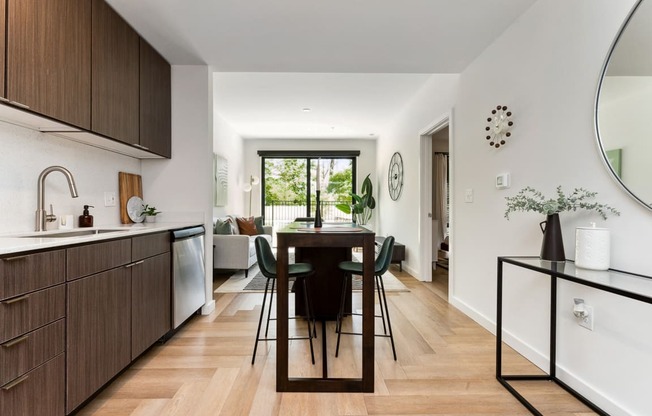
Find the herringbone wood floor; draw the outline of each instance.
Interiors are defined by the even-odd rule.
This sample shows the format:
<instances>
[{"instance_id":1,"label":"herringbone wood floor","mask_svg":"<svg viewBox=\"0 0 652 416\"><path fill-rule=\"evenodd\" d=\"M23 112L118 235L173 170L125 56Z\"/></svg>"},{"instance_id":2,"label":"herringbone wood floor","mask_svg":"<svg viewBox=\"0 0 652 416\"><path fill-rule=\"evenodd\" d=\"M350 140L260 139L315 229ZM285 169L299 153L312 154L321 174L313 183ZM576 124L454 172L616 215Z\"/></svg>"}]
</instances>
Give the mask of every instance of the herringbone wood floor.
<instances>
[{"instance_id":1,"label":"herringbone wood floor","mask_svg":"<svg viewBox=\"0 0 652 416\"><path fill-rule=\"evenodd\" d=\"M376 338L376 381L374 394L339 394L275 393L275 342L260 344L255 366L250 361L262 294L216 294L217 310L209 316L197 316L164 345L156 345L114 381L80 411L81 415L394 415L525 415L530 413L495 380L495 337L446 302L446 275L435 271L432 283L421 283L392 265L392 271L410 289L410 293L387 293L395 335L398 361L393 361L388 339ZM528 382L519 387L545 415L586 415L594 414L548 382ZM359 375L358 337L344 337L340 358L333 357L335 337L329 324L329 370L332 374ZM291 374L319 374L321 367L310 365L307 341L292 341L291 346ZM504 359L505 369L511 373L536 373L532 365L516 354L507 352ZM321 351L318 341L316 350L318 364ZM376 331L383 331L379 323Z\"/></svg>"}]
</instances>

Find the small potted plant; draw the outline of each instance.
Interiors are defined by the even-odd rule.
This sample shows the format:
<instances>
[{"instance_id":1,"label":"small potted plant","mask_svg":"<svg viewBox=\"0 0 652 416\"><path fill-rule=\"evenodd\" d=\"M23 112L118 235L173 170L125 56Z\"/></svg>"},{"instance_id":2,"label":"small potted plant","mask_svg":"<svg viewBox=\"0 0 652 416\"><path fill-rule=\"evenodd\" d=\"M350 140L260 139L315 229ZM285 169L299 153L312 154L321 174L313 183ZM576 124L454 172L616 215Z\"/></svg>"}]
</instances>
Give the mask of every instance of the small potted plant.
<instances>
[{"instance_id":1,"label":"small potted plant","mask_svg":"<svg viewBox=\"0 0 652 416\"><path fill-rule=\"evenodd\" d=\"M142 215L144 216L145 222L151 223L156 221L156 216L162 212L158 211L157 211L156 207L152 206L147 205L149 204L144 204L143 206Z\"/></svg>"},{"instance_id":2,"label":"small potted plant","mask_svg":"<svg viewBox=\"0 0 652 416\"><path fill-rule=\"evenodd\" d=\"M531 187L525 187L514 196L505 198L507 202L507 207L504 215L509 221L509 214L516 211L531 211L546 215L546 220L539 224L544 236L541 253L541 258L545 260L558 261L565 261L565 256L559 218L559 212L583 210L597 212L605 221L608 214L621 215L618 211L611 206L591 201L598 193L581 188L577 188L571 193L567 195L562 191L562 186L557 186L557 198L547 198L540 192Z\"/></svg>"}]
</instances>

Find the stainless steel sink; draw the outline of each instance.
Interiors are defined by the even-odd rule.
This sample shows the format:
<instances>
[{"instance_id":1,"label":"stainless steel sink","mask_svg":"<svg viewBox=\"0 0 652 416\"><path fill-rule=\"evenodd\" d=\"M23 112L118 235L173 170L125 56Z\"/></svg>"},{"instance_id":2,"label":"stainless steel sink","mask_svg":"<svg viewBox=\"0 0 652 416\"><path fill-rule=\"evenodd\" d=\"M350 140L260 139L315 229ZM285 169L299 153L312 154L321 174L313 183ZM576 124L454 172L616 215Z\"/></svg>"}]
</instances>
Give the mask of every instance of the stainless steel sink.
<instances>
[{"instance_id":1,"label":"stainless steel sink","mask_svg":"<svg viewBox=\"0 0 652 416\"><path fill-rule=\"evenodd\" d=\"M119 233L129 231L128 229L91 229L89 230L79 230L67 232L49 233L36 233L29 235L25 235L19 237L21 238L65 238L85 236L117 232Z\"/></svg>"}]
</instances>

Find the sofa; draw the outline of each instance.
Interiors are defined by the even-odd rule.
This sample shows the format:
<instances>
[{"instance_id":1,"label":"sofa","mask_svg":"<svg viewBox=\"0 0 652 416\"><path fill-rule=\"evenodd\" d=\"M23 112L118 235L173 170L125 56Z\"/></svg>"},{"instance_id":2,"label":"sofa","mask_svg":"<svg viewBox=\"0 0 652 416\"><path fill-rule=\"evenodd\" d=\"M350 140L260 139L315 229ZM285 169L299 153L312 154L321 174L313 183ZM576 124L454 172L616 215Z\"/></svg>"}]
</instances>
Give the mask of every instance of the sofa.
<instances>
[{"instance_id":1,"label":"sofa","mask_svg":"<svg viewBox=\"0 0 652 416\"><path fill-rule=\"evenodd\" d=\"M248 235L241 233L241 230L237 223L237 219L242 217L238 217L230 214L229 216L220 218L214 218L213 251L213 255L214 269L244 270L247 278L249 269L257 262L254 241L259 236L266 238L271 246L272 240L272 226L262 226L262 220L260 217L256 218L256 226L258 234L254 235Z\"/></svg>"}]
</instances>

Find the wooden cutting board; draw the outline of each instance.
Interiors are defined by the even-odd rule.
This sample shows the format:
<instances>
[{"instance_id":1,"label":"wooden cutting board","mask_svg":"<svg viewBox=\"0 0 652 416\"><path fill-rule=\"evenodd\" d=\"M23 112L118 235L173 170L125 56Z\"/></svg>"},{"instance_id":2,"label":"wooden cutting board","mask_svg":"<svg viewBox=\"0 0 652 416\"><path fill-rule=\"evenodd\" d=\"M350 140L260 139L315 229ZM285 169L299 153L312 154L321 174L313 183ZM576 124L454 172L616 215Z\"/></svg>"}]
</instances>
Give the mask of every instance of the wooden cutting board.
<instances>
[{"instance_id":1,"label":"wooden cutting board","mask_svg":"<svg viewBox=\"0 0 652 416\"><path fill-rule=\"evenodd\" d=\"M127 201L133 196L143 197L142 186L142 179L140 175L123 172L119 172L119 189L120 211L120 219L122 224L128 224L133 223L127 212Z\"/></svg>"}]
</instances>

